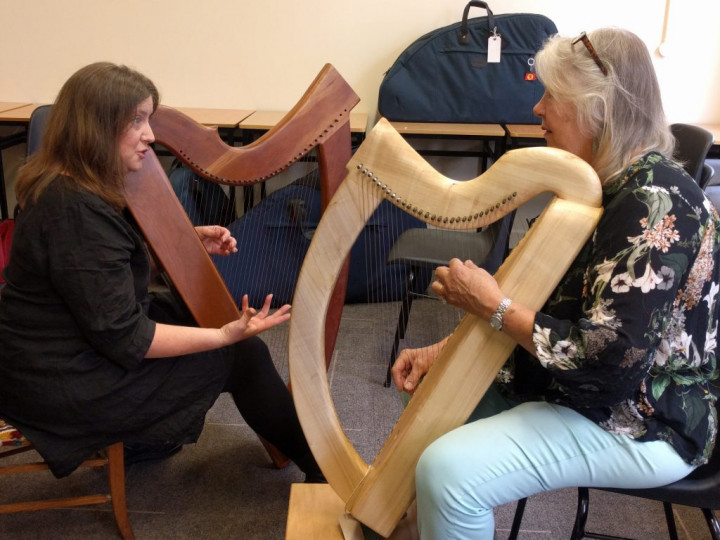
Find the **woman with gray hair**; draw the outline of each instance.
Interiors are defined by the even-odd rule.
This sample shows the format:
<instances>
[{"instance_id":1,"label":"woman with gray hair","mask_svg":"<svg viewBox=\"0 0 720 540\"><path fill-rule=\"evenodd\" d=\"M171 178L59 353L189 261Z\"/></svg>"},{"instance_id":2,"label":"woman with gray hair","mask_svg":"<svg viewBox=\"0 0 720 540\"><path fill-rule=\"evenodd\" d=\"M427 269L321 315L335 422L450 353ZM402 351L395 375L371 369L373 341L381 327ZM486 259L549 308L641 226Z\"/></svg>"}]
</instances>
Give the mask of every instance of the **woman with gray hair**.
<instances>
[{"instance_id":1,"label":"woman with gray hair","mask_svg":"<svg viewBox=\"0 0 720 540\"><path fill-rule=\"evenodd\" d=\"M604 213L595 231L543 308L537 312L507 298L492 276L469 261L454 260L435 271L434 291L448 302L489 321L493 328L508 334L519 344L467 424L434 441L422 455L415 470L420 538L493 538L493 507L541 492L572 486L632 488L650 488L677 481L708 460L714 445L717 428L713 382L717 377L717 349L720 229L718 214L691 177L672 159L673 139L663 111L659 87L646 45L630 31L604 28L575 38L551 37L536 57L537 74L547 90L533 111L540 117L548 146L564 149L586 160L602 180ZM443 343L401 353L392 370L397 389L413 393Z\"/></svg>"}]
</instances>

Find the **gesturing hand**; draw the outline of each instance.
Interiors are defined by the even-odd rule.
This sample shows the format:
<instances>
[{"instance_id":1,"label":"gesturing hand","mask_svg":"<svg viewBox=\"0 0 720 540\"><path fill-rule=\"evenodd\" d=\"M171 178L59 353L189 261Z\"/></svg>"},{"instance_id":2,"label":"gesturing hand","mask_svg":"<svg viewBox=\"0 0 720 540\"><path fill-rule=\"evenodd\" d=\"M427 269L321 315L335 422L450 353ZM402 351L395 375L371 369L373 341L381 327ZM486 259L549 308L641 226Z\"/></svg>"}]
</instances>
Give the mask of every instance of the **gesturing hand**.
<instances>
[{"instance_id":1,"label":"gesturing hand","mask_svg":"<svg viewBox=\"0 0 720 540\"><path fill-rule=\"evenodd\" d=\"M249 306L248 296L244 295L242 301L242 317L223 326L221 330L227 339L228 343L233 343L258 334L268 329L278 325L290 319L290 312L291 306L286 304L279 308L271 314L269 314L272 297L272 294L266 296L265 301L262 307L259 311Z\"/></svg>"},{"instance_id":2,"label":"gesturing hand","mask_svg":"<svg viewBox=\"0 0 720 540\"><path fill-rule=\"evenodd\" d=\"M237 242L228 229L218 225L210 226L197 226L195 229L207 252L212 255L227 255L238 252Z\"/></svg>"}]
</instances>

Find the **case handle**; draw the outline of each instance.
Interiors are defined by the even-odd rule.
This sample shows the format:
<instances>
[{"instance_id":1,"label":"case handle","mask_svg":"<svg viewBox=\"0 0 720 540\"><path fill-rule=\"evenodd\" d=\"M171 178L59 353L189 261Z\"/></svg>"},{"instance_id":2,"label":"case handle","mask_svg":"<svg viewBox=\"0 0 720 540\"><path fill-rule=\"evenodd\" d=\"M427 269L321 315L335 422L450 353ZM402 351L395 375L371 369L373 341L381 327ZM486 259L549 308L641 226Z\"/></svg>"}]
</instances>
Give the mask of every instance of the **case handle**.
<instances>
[{"instance_id":1,"label":"case handle","mask_svg":"<svg viewBox=\"0 0 720 540\"><path fill-rule=\"evenodd\" d=\"M477 7L485 9L487 11L488 25L488 34L492 33L493 29L496 28L492 11L491 10L486 2L481 0L471 0L464 9L460 31L458 38L459 45L467 45L469 41L468 25L467 23L469 11L471 7Z\"/></svg>"}]
</instances>

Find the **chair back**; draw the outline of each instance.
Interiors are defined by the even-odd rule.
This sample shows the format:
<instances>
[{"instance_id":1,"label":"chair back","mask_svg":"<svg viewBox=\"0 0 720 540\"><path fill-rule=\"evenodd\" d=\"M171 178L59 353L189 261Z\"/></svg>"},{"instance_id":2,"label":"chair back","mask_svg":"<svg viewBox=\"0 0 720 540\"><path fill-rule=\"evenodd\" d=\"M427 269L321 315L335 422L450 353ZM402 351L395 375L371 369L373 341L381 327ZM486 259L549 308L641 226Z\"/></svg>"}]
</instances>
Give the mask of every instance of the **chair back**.
<instances>
[{"instance_id":1,"label":"chair back","mask_svg":"<svg viewBox=\"0 0 720 540\"><path fill-rule=\"evenodd\" d=\"M705 129L691 124L675 123L670 126L676 141L674 156L678 161L682 163L685 169L692 178L700 185L703 165L708 152L714 141L714 137L712 133Z\"/></svg>"},{"instance_id":2,"label":"chair back","mask_svg":"<svg viewBox=\"0 0 720 540\"><path fill-rule=\"evenodd\" d=\"M716 435L715 446L708 462L696 469L686 477L670 485L638 491L648 493L652 499L699 508L720 509L720 440ZM716 395L720 395L720 380L715 380L710 383L710 390ZM716 408L720 414L720 399L716 403ZM621 490L611 490L621 492Z\"/></svg>"},{"instance_id":3,"label":"chair back","mask_svg":"<svg viewBox=\"0 0 720 540\"><path fill-rule=\"evenodd\" d=\"M510 239L512 228L517 211L513 211L507 215L501 220L498 233L492 250L488 257L482 266L490 273L493 274L497 271L509 253Z\"/></svg>"},{"instance_id":4,"label":"chair back","mask_svg":"<svg viewBox=\"0 0 720 540\"><path fill-rule=\"evenodd\" d=\"M700 177L699 185L703 190L708 187L708 186L715 175L715 169L706 161L703 165Z\"/></svg>"},{"instance_id":5,"label":"chair back","mask_svg":"<svg viewBox=\"0 0 720 540\"><path fill-rule=\"evenodd\" d=\"M50 105L41 105L32 112L31 115L28 127L27 138L27 145L26 156L29 157L40 147L50 111L52 106Z\"/></svg>"}]
</instances>

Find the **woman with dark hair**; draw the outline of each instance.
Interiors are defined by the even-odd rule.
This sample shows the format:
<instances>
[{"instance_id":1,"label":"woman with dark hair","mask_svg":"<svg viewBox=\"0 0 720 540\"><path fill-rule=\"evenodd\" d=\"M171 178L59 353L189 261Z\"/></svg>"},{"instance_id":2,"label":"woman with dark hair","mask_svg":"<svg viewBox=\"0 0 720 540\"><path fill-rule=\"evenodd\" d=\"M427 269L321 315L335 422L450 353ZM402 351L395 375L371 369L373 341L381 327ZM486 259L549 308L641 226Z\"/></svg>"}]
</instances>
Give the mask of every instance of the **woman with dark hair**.
<instances>
[{"instance_id":1,"label":"woman with dark hair","mask_svg":"<svg viewBox=\"0 0 720 540\"><path fill-rule=\"evenodd\" d=\"M636 35L620 29L601 29L573 39L553 36L536 56L536 70L547 91L534 109L541 120L548 146L564 149L586 160L595 169L603 185L604 213L593 235L577 257L544 307L537 312L509 299L490 275L469 261L454 260L436 270L432 289L444 300L489 321L492 327L509 335L519 344L468 423L433 442L422 454L416 472L419 529L422 538L493 538L493 507L544 491L573 486L632 488L649 488L675 482L709 459L717 435L716 396L710 382L718 377L717 354L720 228L717 212L691 177L672 159L673 139L663 111L659 87L647 48ZM425 348L403 351L392 370L397 388L412 393L444 343Z\"/></svg>"},{"instance_id":2,"label":"woman with dark hair","mask_svg":"<svg viewBox=\"0 0 720 540\"><path fill-rule=\"evenodd\" d=\"M15 187L20 210L0 308L0 417L15 426L33 443L58 478L71 473L85 457L113 442L123 441L128 449L151 449L152 453L130 454L131 460L169 452L197 439L203 428L205 415L220 393L228 390L249 426L296 462L306 474L317 478L321 474L305 440L287 388L276 371L265 343L255 335L289 319L288 304L270 314L270 298L256 312L244 299L241 318L216 329L183 325L187 318L148 293L152 265L144 244L125 208L122 186L127 173L139 170L154 136L149 121L158 104L158 91L152 81L127 67L96 62L77 71L63 86L51 110L42 145L21 170ZM219 255L237 252L236 241L224 227L210 226L195 229L209 253Z\"/></svg>"}]
</instances>

